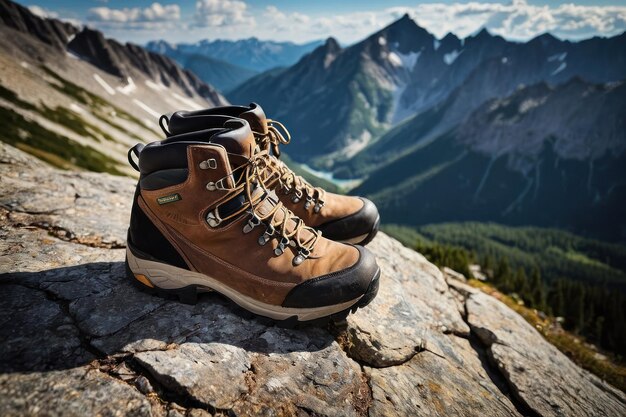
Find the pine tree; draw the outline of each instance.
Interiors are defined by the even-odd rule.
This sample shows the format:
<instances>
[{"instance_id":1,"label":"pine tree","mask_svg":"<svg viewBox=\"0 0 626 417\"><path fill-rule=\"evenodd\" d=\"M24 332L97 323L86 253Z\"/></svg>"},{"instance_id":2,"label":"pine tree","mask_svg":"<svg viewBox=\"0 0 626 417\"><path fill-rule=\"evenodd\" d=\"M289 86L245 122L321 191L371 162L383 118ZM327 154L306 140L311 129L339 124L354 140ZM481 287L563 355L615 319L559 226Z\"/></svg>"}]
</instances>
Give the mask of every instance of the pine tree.
<instances>
[{"instance_id":1,"label":"pine tree","mask_svg":"<svg viewBox=\"0 0 626 417\"><path fill-rule=\"evenodd\" d=\"M527 302L528 298L528 287L527 278L525 272L523 268L519 267L514 275L512 289L515 292L523 299Z\"/></svg>"},{"instance_id":2,"label":"pine tree","mask_svg":"<svg viewBox=\"0 0 626 417\"><path fill-rule=\"evenodd\" d=\"M545 302L544 297L544 290L539 269L535 264L532 270L530 278L528 284L528 300L531 306L537 309L543 310Z\"/></svg>"},{"instance_id":3,"label":"pine tree","mask_svg":"<svg viewBox=\"0 0 626 417\"><path fill-rule=\"evenodd\" d=\"M508 261L507 257L502 257L499 261L495 271L494 272L494 282L498 288L502 291L506 293L511 291L511 270Z\"/></svg>"}]
</instances>

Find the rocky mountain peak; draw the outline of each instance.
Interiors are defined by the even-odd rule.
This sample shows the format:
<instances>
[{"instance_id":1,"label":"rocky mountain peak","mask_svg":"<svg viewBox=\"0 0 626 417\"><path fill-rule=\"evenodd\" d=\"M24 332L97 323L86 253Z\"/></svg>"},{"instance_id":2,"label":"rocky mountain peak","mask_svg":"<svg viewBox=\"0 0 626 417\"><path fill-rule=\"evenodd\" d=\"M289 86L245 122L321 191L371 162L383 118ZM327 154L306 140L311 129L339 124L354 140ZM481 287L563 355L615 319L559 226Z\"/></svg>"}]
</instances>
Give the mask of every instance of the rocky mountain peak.
<instances>
[{"instance_id":1,"label":"rocky mountain peak","mask_svg":"<svg viewBox=\"0 0 626 417\"><path fill-rule=\"evenodd\" d=\"M127 77L127 69L123 67L120 58L101 32L85 27L68 43L67 48L82 58L87 60L103 70L119 77Z\"/></svg>"},{"instance_id":2,"label":"rocky mountain peak","mask_svg":"<svg viewBox=\"0 0 626 417\"><path fill-rule=\"evenodd\" d=\"M538 43L545 47L551 46L557 44L562 43L562 41L550 33L546 32L535 37L529 41L529 44Z\"/></svg>"},{"instance_id":3,"label":"rocky mountain peak","mask_svg":"<svg viewBox=\"0 0 626 417\"><path fill-rule=\"evenodd\" d=\"M126 228L134 189L134 180L102 174L58 171L7 145L0 143L0 224L2 235L0 277L1 313L10 319L0 329L4 352L0 357L0 409L3 415L37 414L40 409L50 416L108 415L274 415L365 416L401 415L562 416L625 415L626 395L575 365L520 316L498 300L443 273L421 255L382 233L368 246L376 255L382 271L379 295L369 306L332 327L279 328L270 321L246 314L232 302L211 292L193 306L154 297L136 289L125 275L124 266Z\"/></svg>"},{"instance_id":4,"label":"rocky mountain peak","mask_svg":"<svg viewBox=\"0 0 626 417\"><path fill-rule=\"evenodd\" d=\"M552 141L557 157L572 160L592 161L610 154L620 155L626 147L623 139L626 126L622 116L626 111L626 86L624 82L615 83L610 87L590 83L579 77L574 77L564 84L554 87L545 82L517 89L510 97L488 101L475 112L458 129L461 141L471 144L472 148L491 155L507 154L512 168L524 171L535 168L534 163L539 163L546 142ZM586 126L595 126L593 138L589 135ZM523 164L520 159L533 162ZM585 102L581 101L579 97L585 97Z\"/></svg>"},{"instance_id":5,"label":"rocky mountain peak","mask_svg":"<svg viewBox=\"0 0 626 417\"><path fill-rule=\"evenodd\" d=\"M471 36L472 38L477 39L488 39L493 37L493 36L488 30L486 27L482 27L477 33Z\"/></svg>"},{"instance_id":6,"label":"rocky mountain peak","mask_svg":"<svg viewBox=\"0 0 626 417\"><path fill-rule=\"evenodd\" d=\"M444 37L439 41L440 45L440 47L443 51L447 51L456 49L461 47L461 40L454 34L450 32Z\"/></svg>"},{"instance_id":7,"label":"rocky mountain peak","mask_svg":"<svg viewBox=\"0 0 626 417\"><path fill-rule=\"evenodd\" d=\"M337 56L341 53L342 49L337 40L330 36L323 45L321 45L315 49L309 54L303 57L298 65L320 67L326 69L332 64Z\"/></svg>"},{"instance_id":8,"label":"rocky mountain peak","mask_svg":"<svg viewBox=\"0 0 626 417\"><path fill-rule=\"evenodd\" d=\"M21 32L30 34L36 37L45 43L53 46L59 49L64 49L69 38L79 30L72 25L56 19L46 19L36 16L26 8L9 0L0 0L0 23L1 23Z\"/></svg>"},{"instance_id":9,"label":"rocky mountain peak","mask_svg":"<svg viewBox=\"0 0 626 417\"><path fill-rule=\"evenodd\" d=\"M404 14L402 18L398 19L379 31L369 37L365 42L381 43L381 39L385 39L385 44L402 53L409 53L418 50L423 46L432 42L434 36L425 29L418 25L408 14Z\"/></svg>"},{"instance_id":10,"label":"rocky mountain peak","mask_svg":"<svg viewBox=\"0 0 626 417\"><path fill-rule=\"evenodd\" d=\"M225 99L210 86L199 80L195 75L183 70L172 60L162 55L149 52L140 46L128 43L124 45L112 39L108 39L99 31L86 27L81 30L71 25L55 19L44 19L35 15L27 9L9 0L0 0L0 23L4 25L34 37L62 51L69 51L98 68L125 81L131 76L139 75L165 85L175 84L190 96L197 94L215 103L225 103Z\"/></svg>"},{"instance_id":11,"label":"rocky mountain peak","mask_svg":"<svg viewBox=\"0 0 626 417\"><path fill-rule=\"evenodd\" d=\"M335 53L341 50L341 47L337 40L333 37L329 37L325 42L323 46L325 50L331 53Z\"/></svg>"}]
</instances>

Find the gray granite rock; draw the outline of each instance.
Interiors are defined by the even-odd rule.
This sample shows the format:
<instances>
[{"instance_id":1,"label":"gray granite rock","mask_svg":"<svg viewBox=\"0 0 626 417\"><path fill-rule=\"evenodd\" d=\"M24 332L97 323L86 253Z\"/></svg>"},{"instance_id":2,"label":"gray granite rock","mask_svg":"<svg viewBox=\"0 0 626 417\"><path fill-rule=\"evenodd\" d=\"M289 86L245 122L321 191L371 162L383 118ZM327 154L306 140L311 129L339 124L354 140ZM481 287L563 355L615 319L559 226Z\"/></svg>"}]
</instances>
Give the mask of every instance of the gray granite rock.
<instances>
[{"instance_id":1,"label":"gray granite rock","mask_svg":"<svg viewBox=\"0 0 626 417\"><path fill-rule=\"evenodd\" d=\"M418 352L428 347L429 342L439 334L452 332L464 336L469 335L469 328L459 313L454 297L450 292L440 270L430 263L421 255L403 246L398 242L381 233L368 247L377 255L377 261L382 270L379 294L369 307L348 318L348 330L350 338L350 353L356 358L376 367L395 365L406 361Z\"/></svg>"},{"instance_id":2,"label":"gray granite rock","mask_svg":"<svg viewBox=\"0 0 626 417\"><path fill-rule=\"evenodd\" d=\"M590 373L578 367L546 340L528 323L519 315L494 298L480 292L476 292L467 299L468 321L482 341L489 346L489 355L505 376L514 395L536 413L545 416L589 416L604 415L613 416L626 415L626 396Z\"/></svg>"},{"instance_id":3,"label":"gray granite rock","mask_svg":"<svg viewBox=\"0 0 626 417\"><path fill-rule=\"evenodd\" d=\"M535 413L543 415L625 415L624 395L573 365L514 313L477 290L453 279L447 283L439 270L420 255L380 232L370 246L383 270L378 299L335 327L308 327L292 330L275 327L269 320L253 316L218 294L204 294L194 306L152 297L138 291L125 277L123 247L133 186L132 181L103 174L71 173L52 169L13 148L0 144L0 386L0 415L113 415L117 416L300 415L478 415L493 416Z\"/></svg>"},{"instance_id":4,"label":"gray granite rock","mask_svg":"<svg viewBox=\"0 0 626 417\"><path fill-rule=\"evenodd\" d=\"M0 375L0 415L5 417L20 416L62 416L66 417L99 416L119 416L140 417L154 415L150 402L134 388L103 373L86 367L80 367L64 370L42 372L7 374Z\"/></svg>"},{"instance_id":5,"label":"gray granite rock","mask_svg":"<svg viewBox=\"0 0 626 417\"><path fill-rule=\"evenodd\" d=\"M60 239L82 243L87 245L105 247L121 247L125 245L126 232L130 211L129 201L133 201L134 181L129 178L83 172L65 172L56 170L24 154L19 155L7 145L3 145L0 150L0 168L0 206L8 210L12 222L44 229Z\"/></svg>"},{"instance_id":6,"label":"gray granite rock","mask_svg":"<svg viewBox=\"0 0 626 417\"><path fill-rule=\"evenodd\" d=\"M423 415L428 416L451 416L455 415L492 416L507 416L518 415L514 406L507 397L503 395L484 370L477 352L472 348L467 340L452 336L444 336L449 340L446 344L452 351L443 357L427 351L421 353L402 365L379 369L366 368L372 388L373 402L369 410L371 416Z\"/></svg>"},{"instance_id":7,"label":"gray granite rock","mask_svg":"<svg viewBox=\"0 0 626 417\"><path fill-rule=\"evenodd\" d=\"M0 338L2 345L2 353L0 357L0 372L17 371L44 370L63 368L83 364L94 358L81 344L80 335L71 318L66 315L59 304L54 301L49 300L44 292L17 285L0 285Z\"/></svg>"}]
</instances>

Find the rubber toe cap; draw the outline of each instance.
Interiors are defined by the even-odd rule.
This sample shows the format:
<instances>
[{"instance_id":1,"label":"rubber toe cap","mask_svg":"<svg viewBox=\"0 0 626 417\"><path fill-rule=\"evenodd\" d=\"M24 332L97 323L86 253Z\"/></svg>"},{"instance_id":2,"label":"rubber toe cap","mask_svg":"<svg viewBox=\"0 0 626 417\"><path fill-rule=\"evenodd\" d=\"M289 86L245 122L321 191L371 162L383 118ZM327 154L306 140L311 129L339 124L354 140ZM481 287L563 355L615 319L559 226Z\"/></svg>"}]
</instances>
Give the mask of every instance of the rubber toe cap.
<instances>
[{"instance_id":1,"label":"rubber toe cap","mask_svg":"<svg viewBox=\"0 0 626 417\"><path fill-rule=\"evenodd\" d=\"M374 256L371 252L360 246L355 246L360 252L359 260L351 267L329 274L310 279L294 287L288 294L283 303L283 307L302 308L311 308L335 305L353 300L366 294L372 282L379 274L379 269Z\"/></svg>"},{"instance_id":2,"label":"rubber toe cap","mask_svg":"<svg viewBox=\"0 0 626 417\"><path fill-rule=\"evenodd\" d=\"M323 236L329 239L337 241L346 241L362 235L371 234L378 226L380 217L376 205L371 201L365 198L359 197L363 202L363 207L355 213L345 217L325 223L317 227L322 232Z\"/></svg>"}]
</instances>

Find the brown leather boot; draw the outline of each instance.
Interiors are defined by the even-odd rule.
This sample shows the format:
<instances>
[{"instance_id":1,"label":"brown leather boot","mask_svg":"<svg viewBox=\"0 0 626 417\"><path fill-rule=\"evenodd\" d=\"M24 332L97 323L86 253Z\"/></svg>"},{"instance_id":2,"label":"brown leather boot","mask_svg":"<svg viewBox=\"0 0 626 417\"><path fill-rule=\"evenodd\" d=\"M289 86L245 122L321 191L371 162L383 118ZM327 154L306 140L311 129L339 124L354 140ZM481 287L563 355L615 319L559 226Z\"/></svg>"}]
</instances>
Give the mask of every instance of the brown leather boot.
<instances>
[{"instance_id":1,"label":"brown leather boot","mask_svg":"<svg viewBox=\"0 0 626 417\"><path fill-rule=\"evenodd\" d=\"M325 237L333 240L364 245L370 242L377 233L380 221L380 217L376 207L371 201L361 197L345 196L328 192L318 187L314 187L301 177L297 175L279 159L280 153L279 145L289 143L290 139L288 131L278 122L267 119L260 105L253 103L248 106L227 106L195 111L188 111L175 112L167 122L167 128L163 122L168 118L162 115L161 122L162 128L167 135L173 135L205 129L212 127L213 120L210 116L221 115L242 118L248 121L255 135L260 150L270 153L264 180L268 188L275 190L281 202L298 216L304 220L307 225L321 231Z\"/></svg>"},{"instance_id":2,"label":"brown leather boot","mask_svg":"<svg viewBox=\"0 0 626 417\"><path fill-rule=\"evenodd\" d=\"M215 290L251 312L278 320L306 321L329 317L340 318L370 302L376 294L380 272L373 255L364 248L335 242L322 237L318 231L309 227L279 201L275 193L265 187L261 180L268 160L266 152L254 152L256 143L248 122L223 116L220 127L178 135L145 146L137 145L129 151L129 162L141 172L132 210L127 249L127 264L129 276L145 288L162 295L172 293L185 302L195 302L197 292ZM132 155L138 158L138 165L133 161Z\"/></svg>"}]
</instances>

